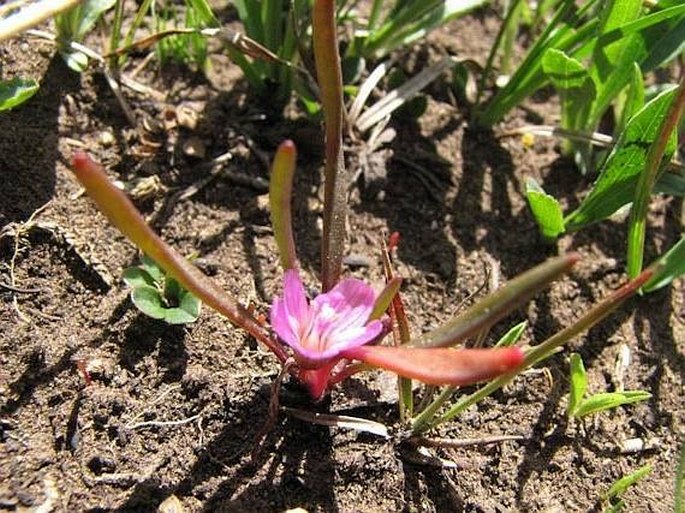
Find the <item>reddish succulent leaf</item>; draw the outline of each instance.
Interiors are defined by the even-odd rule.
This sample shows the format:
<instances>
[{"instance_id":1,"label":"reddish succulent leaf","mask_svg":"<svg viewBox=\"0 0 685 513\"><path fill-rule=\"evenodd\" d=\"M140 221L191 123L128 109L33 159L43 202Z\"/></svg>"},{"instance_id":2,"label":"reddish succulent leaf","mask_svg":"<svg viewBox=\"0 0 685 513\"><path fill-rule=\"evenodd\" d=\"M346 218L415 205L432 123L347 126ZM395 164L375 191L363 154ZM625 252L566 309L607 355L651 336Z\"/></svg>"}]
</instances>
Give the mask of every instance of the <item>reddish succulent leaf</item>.
<instances>
[{"instance_id":1,"label":"reddish succulent leaf","mask_svg":"<svg viewBox=\"0 0 685 513\"><path fill-rule=\"evenodd\" d=\"M427 348L374 346L363 346L343 352L343 357L360 360L370 365L394 372L401 376L418 380L428 384L441 385L463 386L490 379L516 369L524 361L524 352L518 347L495 349L473 349Z\"/></svg>"},{"instance_id":2,"label":"reddish succulent leaf","mask_svg":"<svg viewBox=\"0 0 685 513\"><path fill-rule=\"evenodd\" d=\"M268 332L250 312L235 301L224 291L161 239L146 223L136 208L124 193L112 184L101 166L93 161L86 153L78 152L73 156L72 169L90 196L112 224L116 227L133 243L186 289L191 292L203 302L226 317L234 324L244 329L269 348L282 361L287 360L287 355L281 346L272 339Z\"/></svg>"}]
</instances>

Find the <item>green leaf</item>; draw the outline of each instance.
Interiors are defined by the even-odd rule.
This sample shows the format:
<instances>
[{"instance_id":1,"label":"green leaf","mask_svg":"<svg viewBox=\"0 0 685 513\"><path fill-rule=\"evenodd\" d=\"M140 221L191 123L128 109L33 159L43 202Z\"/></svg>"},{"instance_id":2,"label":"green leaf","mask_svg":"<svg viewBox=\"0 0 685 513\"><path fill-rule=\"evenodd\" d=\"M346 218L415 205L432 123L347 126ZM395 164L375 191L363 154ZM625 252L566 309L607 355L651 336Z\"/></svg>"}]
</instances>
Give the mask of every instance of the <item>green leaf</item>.
<instances>
[{"instance_id":1,"label":"green leaf","mask_svg":"<svg viewBox=\"0 0 685 513\"><path fill-rule=\"evenodd\" d=\"M131 267L124 270L123 277L124 282L131 288L148 287L156 288L155 280L152 277L147 271L140 267Z\"/></svg>"},{"instance_id":2,"label":"green leaf","mask_svg":"<svg viewBox=\"0 0 685 513\"><path fill-rule=\"evenodd\" d=\"M506 347L510 346L514 344L519 340L525 329L527 325L527 321L523 321L509 329L497 342L494 347Z\"/></svg>"},{"instance_id":3,"label":"green leaf","mask_svg":"<svg viewBox=\"0 0 685 513\"><path fill-rule=\"evenodd\" d=\"M141 266L149 275L155 283L161 287L164 283L166 274L162 268L151 258L144 254L142 258Z\"/></svg>"},{"instance_id":4,"label":"green leaf","mask_svg":"<svg viewBox=\"0 0 685 513\"><path fill-rule=\"evenodd\" d=\"M655 185L653 192L663 194L682 197L685 196L685 176L673 173L665 172L658 180Z\"/></svg>"},{"instance_id":5,"label":"green leaf","mask_svg":"<svg viewBox=\"0 0 685 513\"><path fill-rule=\"evenodd\" d=\"M650 146L657 137L662 120L668 112L676 90L672 88L654 98L630 120L615 146L603 164L599 177L595 183L592 190L579 207L565 219L566 230L575 230L592 223L605 219L613 214L620 208L633 200L638 177L645 165ZM668 163L676 147L675 133L669 140L664 156L664 161Z\"/></svg>"},{"instance_id":6,"label":"green leaf","mask_svg":"<svg viewBox=\"0 0 685 513\"><path fill-rule=\"evenodd\" d=\"M587 119L596 94L596 89L594 81L583 64L577 60L568 56L562 51L552 48L546 51L542 58L542 67L545 74L550 80L560 95L562 115L562 128L581 130L587 128Z\"/></svg>"},{"instance_id":7,"label":"green leaf","mask_svg":"<svg viewBox=\"0 0 685 513\"><path fill-rule=\"evenodd\" d=\"M204 27L217 27L221 25L219 23L206 0L186 0L186 4L194 11L199 18L199 20Z\"/></svg>"},{"instance_id":8,"label":"green leaf","mask_svg":"<svg viewBox=\"0 0 685 513\"><path fill-rule=\"evenodd\" d=\"M570 357L570 391L567 412L570 417L576 417L578 409L584 397L587 387L587 376L582 359L578 353L572 353Z\"/></svg>"},{"instance_id":9,"label":"green leaf","mask_svg":"<svg viewBox=\"0 0 685 513\"><path fill-rule=\"evenodd\" d=\"M604 501L623 495L627 490L630 487L649 474L652 470L652 465L647 464L632 473L617 480L602 497Z\"/></svg>"},{"instance_id":10,"label":"green leaf","mask_svg":"<svg viewBox=\"0 0 685 513\"><path fill-rule=\"evenodd\" d=\"M164 319L166 315L165 309L162 298L159 291L156 288L148 286L142 286L133 289L131 296L134 305L144 314L155 319Z\"/></svg>"},{"instance_id":11,"label":"green leaf","mask_svg":"<svg viewBox=\"0 0 685 513\"><path fill-rule=\"evenodd\" d=\"M0 112L11 109L21 104L29 99L38 91L39 85L34 79L26 79L14 78L10 80L0 82Z\"/></svg>"},{"instance_id":12,"label":"green leaf","mask_svg":"<svg viewBox=\"0 0 685 513\"><path fill-rule=\"evenodd\" d=\"M542 234L547 239L554 239L565 231L564 225L563 214L560 205L556 199L545 192L535 180L530 178L526 180L526 196L533 214L538 224Z\"/></svg>"},{"instance_id":13,"label":"green leaf","mask_svg":"<svg viewBox=\"0 0 685 513\"><path fill-rule=\"evenodd\" d=\"M595 125L611 102L629 81L632 74L632 67L634 62L640 62L647 54L645 41L642 34L631 34L605 45L595 45L590 73L596 85L597 97L592 107L592 113L590 121L591 126ZM639 17L642 6L642 0L608 0L602 10L603 16L600 32L603 34L632 21Z\"/></svg>"},{"instance_id":14,"label":"green leaf","mask_svg":"<svg viewBox=\"0 0 685 513\"><path fill-rule=\"evenodd\" d=\"M652 292L661 288L671 283L676 278L685 274L685 237L682 237L668 252L659 259L660 266L655 274L643 287L643 291L648 292Z\"/></svg>"},{"instance_id":15,"label":"green leaf","mask_svg":"<svg viewBox=\"0 0 685 513\"><path fill-rule=\"evenodd\" d=\"M77 26L76 33L72 35L75 41L82 41L85 36L95 24L100 16L109 9L114 6L116 0L87 0L79 6L80 10L79 22Z\"/></svg>"},{"instance_id":16,"label":"green leaf","mask_svg":"<svg viewBox=\"0 0 685 513\"><path fill-rule=\"evenodd\" d=\"M182 295L179 307L165 309L164 314L164 320L170 324L187 324L195 322L199 316L202 302L189 292L184 292Z\"/></svg>"},{"instance_id":17,"label":"green leaf","mask_svg":"<svg viewBox=\"0 0 685 513\"><path fill-rule=\"evenodd\" d=\"M620 118L617 123L617 132L622 132L630 119L645 105L645 92L643 75L638 64L633 62L633 72L620 113Z\"/></svg>"},{"instance_id":18,"label":"green leaf","mask_svg":"<svg viewBox=\"0 0 685 513\"><path fill-rule=\"evenodd\" d=\"M576 409L574 416L578 418L615 408L619 406L630 404L649 399L652 395L645 391L638 390L634 391L614 392L600 393L596 394L583 401Z\"/></svg>"}]
</instances>

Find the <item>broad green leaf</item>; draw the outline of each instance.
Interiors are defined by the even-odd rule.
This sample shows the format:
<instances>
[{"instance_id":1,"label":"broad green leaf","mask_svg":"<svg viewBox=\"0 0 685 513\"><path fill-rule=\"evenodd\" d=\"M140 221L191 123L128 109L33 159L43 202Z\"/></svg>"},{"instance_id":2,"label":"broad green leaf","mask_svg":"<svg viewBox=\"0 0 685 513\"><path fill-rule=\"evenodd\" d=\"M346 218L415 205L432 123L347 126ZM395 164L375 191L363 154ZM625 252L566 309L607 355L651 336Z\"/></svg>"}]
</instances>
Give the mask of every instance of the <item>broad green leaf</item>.
<instances>
[{"instance_id":1,"label":"broad green leaf","mask_svg":"<svg viewBox=\"0 0 685 513\"><path fill-rule=\"evenodd\" d=\"M155 280L151 277L149 273L140 267L131 267L124 270L123 277L124 282L131 288L145 287L146 286L155 288L156 286Z\"/></svg>"},{"instance_id":2,"label":"broad green leaf","mask_svg":"<svg viewBox=\"0 0 685 513\"><path fill-rule=\"evenodd\" d=\"M85 36L92 28L103 13L115 5L116 0L87 0L80 5L79 21L77 27L76 32L73 36L75 41L82 41Z\"/></svg>"},{"instance_id":3,"label":"broad green leaf","mask_svg":"<svg viewBox=\"0 0 685 513\"><path fill-rule=\"evenodd\" d=\"M592 113L590 119L590 126L595 126L608 106L629 81L632 74L632 66L634 62L640 62L647 54L645 41L641 34L631 34L605 45L596 45L593 52L590 73L595 84L597 94L596 99L592 106ZM642 6L642 0L608 0L602 11L603 15L600 31L603 34L632 21L639 17Z\"/></svg>"},{"instance_id":4,"label":"broad green leaf","mask_svg":"<svg viewBox=\"0 0 685 513\"><path fill-rule=\"evenodd\" d=\"M575 411L574 416L579 418L611 409L624 405L630 404L649 399L652 395L645 391L638 390L634 391L614 392L600 393L596 394L582 401Z\"/></svg>"},{"instance_id":5,"label":"broad green leaf","mask_svg":"<svg viewBox=\"0 0 685 513\"><path fill-rule=\"evenodd\" d=\"M617 123L616 132L619 133L623 131L628 122L638 111L644 107L645 103L645 92L643 75L638 64L633 62L633 73L628 87L624 96L624 100L620 109L620 118Z\"/></svg>"},{"instance_id":6,"label":"broad green leaf","mask_svg":"<svg viewBox=\"0 0 685 513\"><path fill-rule=\"evenodd\" d=\"M527 326L527 321L523 321L509 329L498 341L494 346L495 348L500 347L507 347L512 345L516 343L520 338L524 331Z\"/></svg>"},{"instance_id":7,"label":"broad green leaf","mask_svg":"<svg viewBox=\"0 0 685 513\"><path fill-rule=\"evenodd\" d=\"M570 386L569 401L567 411L569 416L575 417L579 406L582 402L587 388L587 376L582 359L578 353L572 353L570 357Z\"/></svg>"},{"instance_id":8,"label":"broad green leaf","mask_svg":"<svg viewBox=\"0 0 685 513\"><path fill-rule=\"evenodd\" d=\"M581 130L587 128L587 118L596 94L595 85L585 66L574 58L568 56L562 51L550 47L544 54L542 58L542 67L545 74L550 80L559 93L562 112L562 128Z\"/></svg>"},{"instance_id":9,"label":"broad green leaf","mask_svg":"<svg viewBox=\"0 0 685 513\"><path fill-rule=\"evenodd\" d=\"M633 200L638 177L645 165L650 146L656 138L663 118L667 113L675 92L673 88L662 93L651 101L630 120L615 146L603 164L599 177L595 183L592 190L579 207L565 219L566 230L575 230L592 223L605 219L613 214L620 208ZM664 157L665 162L669 161L676 147L675 133L669 141Z\"/></svg>"},{"instance_id":10,"label":"broad green leaf","mask_svg":"<svg viewBox=\"0 0 685 513\"><path fill-rule=\"evenodd\" d=\"M14 78L10 80L0 82L0 112L11 109L21 104L29 99L38 91L39 85L34 79L26 79Z\"/></svg>"},{"instance_id":11,"label":"broad green leaf","mask_svg":"<svg viewBox=\"0 0 685 513\"><path fill-rule=\"evenodd\" d=\"M661 266L657 270L653 277L643 286L643 291L647 292L651 292L661 288L671 283L676 278L685 274L685 237L682 237L668 252L659 259Z\"/></svg>"},{"instance_id":12,"label":"broad green leaf","mask_svg":"<svg viewBox=\"0 0 685 513\"><path fill-rule=\"evenodd\" d=\"M155 319L164 319L166 314L164 305L160 293L156 288L148 286L134 287L131 297L134 304L140 311L146 315Z\"/></svg>"},{"instance_id":13,"label":"broad green leaf","mask_svg":"<svg viewBox=\"0 0 685 513\"><path fill-rule=\"evenodd\" d=\"M141 264L143 269L145 270L154 281L156 283L161 287L164 283L165 279L165 272L153 259L146 255L143 255Z\"/></svg>"},{"instance_id":14,"label":"broad green leaf","mask_svg":"<svg viewBox=\"0 0 685 513\"><path fill-rule=\"evenodd\" d=\"M538 224L542 234L547 239L554 239L565 231L564 224L563 215L561 207L556 199L547 193L532 179L527 179L526 184L526 196L534 216Z\"/></svg>"},{"instance_id":15,"label":"broad green leaf","mask_svg":"<svg viewBox=\"0 0 685 513\"><path fill-rule=\"evenodd\" d=\"M192 293L185 291L181 295L181 300L178 307L166 309L164 317L164 320L170 324L188 324L196 321L199 316L201 308L201 303L199 299L195 297Z\"/></svg>"},{"instance_id":16,"label":"broad green leaf","mask_svg":"<svg viewBox=\"0 0 685 513\"><path fill-rule=\"evenodd\" d=\"M652 466L648 464L641 467L634 472L617 480L603 496L603 500L606 500L623 495L627 490L627 489L646 476L652 471Z\"/></svg>"}]
</instances>

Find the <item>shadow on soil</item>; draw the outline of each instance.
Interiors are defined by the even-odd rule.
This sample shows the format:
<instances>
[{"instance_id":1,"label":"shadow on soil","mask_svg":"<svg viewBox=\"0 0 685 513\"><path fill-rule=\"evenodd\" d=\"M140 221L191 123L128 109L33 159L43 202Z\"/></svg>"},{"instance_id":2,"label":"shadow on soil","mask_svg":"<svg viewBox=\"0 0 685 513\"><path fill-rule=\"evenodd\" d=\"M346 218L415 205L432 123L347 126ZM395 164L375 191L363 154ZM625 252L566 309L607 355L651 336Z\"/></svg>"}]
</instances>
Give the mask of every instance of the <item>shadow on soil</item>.
<instances>
[{"instance_id":1,"label":"shadow on soil","mask_svg":"<svg viewBox=\"0 0 685 513\"><path fill-rule=\"evenodd\" d=\"M36 210L50 200L53 196L55 185L55 164L60 161L58 150L59 131L59 109L65 95L79 90L80 76L67 68L60 56L56 54L52 59L44 75L40 80L40 88L34 97L17 109L0 114L0 195L3 199L0 203L0 227L10 222L24 221Z\"/></svg>"}]
</instances>

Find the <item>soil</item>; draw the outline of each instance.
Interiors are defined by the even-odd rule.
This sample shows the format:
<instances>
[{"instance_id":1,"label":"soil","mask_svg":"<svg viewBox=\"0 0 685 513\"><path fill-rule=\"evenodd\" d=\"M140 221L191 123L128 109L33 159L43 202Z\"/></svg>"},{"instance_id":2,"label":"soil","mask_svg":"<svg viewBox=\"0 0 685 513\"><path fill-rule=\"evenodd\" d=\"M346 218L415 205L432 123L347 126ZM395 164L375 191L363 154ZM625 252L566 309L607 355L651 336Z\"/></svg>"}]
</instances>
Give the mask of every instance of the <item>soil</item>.
<instances>
[{"instance_id":1,"label":"soil","mask_svg":"<svg viewBox=\"0 0 685 513\"><path fill-rule=\"evenodd\" d=\"M0 281L21 290L0 289L0 511L154 512L167 499L163 511L282 511L295 508L329 512L406 512L602 511L601 495L619 478L649 463L654 470L624 495L628 512L672 511L676 458L684 433L685 286L682 278L669 288L629 301L617 312L544 364L545 372L529 372L433 434L456 439L517 434L518 440L454 449L432 449L423 460L398 442L401 431L393 377L375 372L349 380L318 405L287 380L280 401L289 407L369 418L390 426L390 439L348 429L315 425L282 413L254 459L250 456L268 415L271 385L280 370L275 358L208 308L194 324L174 327L146 317L134 308L121 278L123 269L140 261L137 252L97 211L67 168L73 151L84 148L105 166L111 178L131 186L146 178L148 186L135 202L165 239L185 255L198 254L198 264L231 294L265 313L282 284L264 191L268 160L282 138L293 137L300 147L294 221L306 283L316 289L321 219L319 126L306 120L275 122L267 105L253 101L237 67L215 48L208 77L183 67L147 68L136 79L163 93L162 98L123 90L139 126L134 131L101 73L72 73L50 43L25 36L1 45L2 78L38 78L41 90L28 103L0 117ZM541 240L524 198L525 179L533 177L571 209L591 185L560 152L559 140L537 139L531 146L506 132L531 122L558 122L556 98L548 94L534 98L490 132L471 127L467 109L441 80L429 87L427 112L416 121L395 117L384 180L351 190L348 251L357 264L344 271L380 286L380 240L390 232L401 232L396 262L413 332L420 333L451 317L467 302L553 255L574 250L584 258L577 268L492 330L492 341L516 321L529 321L522 342L536 344L571 322L624 281L626 221L611 220L548 245ZM453 51L483 62L499 22L485 12L453 23L410 50L406 71ZM591 392L645 388L653 398L580 422L567 420L568 353L580 352L588 372ZM656 198L652 206L646 251L650 260L681 237L682 200ZM174 201L175 193L207 177L210 159L229 153L226 170L189 199ZM196 112L198 125L172 126L173 112L183 108ZM205 153L190 157L182 148L189 140ZM617 357L629 351L627 371L616 371ZM626 440L638 438L645 446L632 451L622 449ZM93 383L85 384L82 366L87 368Z\"/></svg>"}]
</instances>

